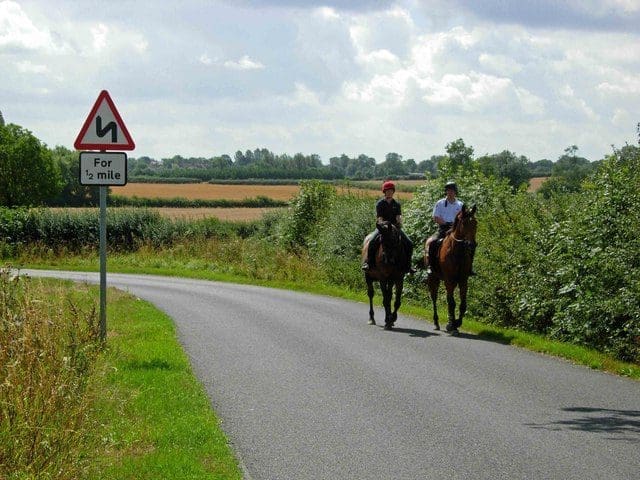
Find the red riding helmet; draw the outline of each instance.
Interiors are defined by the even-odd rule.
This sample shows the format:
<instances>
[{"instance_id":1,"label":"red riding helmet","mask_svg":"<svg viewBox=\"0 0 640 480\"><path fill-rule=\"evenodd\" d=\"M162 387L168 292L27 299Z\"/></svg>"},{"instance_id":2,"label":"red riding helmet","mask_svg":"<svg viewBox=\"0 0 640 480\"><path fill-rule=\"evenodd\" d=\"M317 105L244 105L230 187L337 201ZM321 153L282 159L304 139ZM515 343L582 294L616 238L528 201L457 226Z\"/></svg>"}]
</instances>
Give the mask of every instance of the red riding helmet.
<instances>
[{"instance_id":1,"label":"red riding helmet","mask_svg":"<svg viewBox=\"0 0 640 480\"><path fill-rule=\"evenodd\" d=\"M383 183L382 188L382 190L383 194L386 190L393 189L395 192L396 188L394 182L390 181L387 181Z\"/></svg>"}]
</instances>

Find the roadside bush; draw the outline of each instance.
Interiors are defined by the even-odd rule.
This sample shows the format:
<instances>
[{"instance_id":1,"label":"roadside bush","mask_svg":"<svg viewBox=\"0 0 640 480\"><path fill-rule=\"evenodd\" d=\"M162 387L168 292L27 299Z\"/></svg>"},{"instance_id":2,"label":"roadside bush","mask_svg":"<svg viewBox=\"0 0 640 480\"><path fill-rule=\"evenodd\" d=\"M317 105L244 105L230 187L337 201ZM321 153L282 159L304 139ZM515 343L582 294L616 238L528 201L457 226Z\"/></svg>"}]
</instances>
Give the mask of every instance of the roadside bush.
<instances>
[{"instance_id":1,"label":"roadside bush","mask_svg":"<svg viewBox=\"0 0 640 480\"><path fill-rule=\"evenodd\" d=\"M558 193L548 196L529 194L522 190L512 195L505 183L472 172L462 178L455 178L460 187L461 198L468 204L477 203L479 222L475 268L480 276L470 279L469 311L484 321L544 334L551 337L595 348L627 361L640 362L640 239L637 233L637 213L640 209L640 148L627 146L604 161L578 193ZM420 188L405 209L405 229L412 239L422 241L436 228L430 218L434 202L443 195L435 182ZM426 293L419 274L408 281L407 294L426 302Z\"/></svg>"},{"instance_id":2,"label":"roadside bush","mask_svg":"<svg viewBox=\"0 0 640 480\"><path fill-rule=\"evenodd\" d=\"M283 245L289 249L294 250L307 247L316 234L319 223L329 214L332 203L337 195L334 187L316 180L301 181L299 194L291 201L289 211L284 215L277 235Z\"/></svg>"},{"instance_id":3,"label":"roadside bush","mask_svg":"<svg viewBox=\"0 0 640 480\"><path fill-rule=\"evenodd\" d=\"M557 274L561 276L561 287L558 294L553 336L592 346L628 361L640 362L640 239L638 235L638 213L640 206L640 148L628 146L603 161L597 172L584 185L571 209L566 212L567 221L559 225L555 232Z\"/></svg>"},{"instance_id":4,"label":"roadside bush","mask_svg":"<svg viewBox=\"0 0 640 480\"><path fill-rule=\"evenodd\" d=\"M87 434L92 429L87 426L91 397L87 382L101 347L98 337L97 317L95 309L85 312L78 308L75 299L65 292L34 287L28 279L15 276L10 269L1 269L0 274L0 378L0 478L41 478L60 479L77 478L83 467L82 453L86 451Z\"/></svg>"},{"instance_id":5,"label":"roadside bush","mask_svg":"<svg viewBox=\"0 0 640 480\"><path fill-rule=\"evenodd\" d=\"M0 253L4 253L4 258L12 257L24 247L35 245L56 251L78 252L87 249L97 249L99 245L99 210L47 209L32 210L20 209L13 210L0 208ZM215 218L195 220L169 220L152 210L132 208L133 209L111 209L107 211L107 242L109 250L120 251L135 251L142 245L147 243L156 247L171 245L176 241L187 238L227 238L235 234L245 239L254 234L259 228L259 222L246 223L222 222Z\"/></svg>"},{"instance_id":6,"label":"roadside bush","mask_svg":"<svg viewBox=\"0 0 640 480\"><path fill-rule=\"evenodd\" d=\"M344 285L350 288L361 289L364 285L360 258L364 237L375 228L375 200L366 196L354 194L336 196L331 206L332 214L327 216L319 223L316 236L310 247L312 258L320 263L327 279L330 283Z\"/></svg>"}]
</instances>

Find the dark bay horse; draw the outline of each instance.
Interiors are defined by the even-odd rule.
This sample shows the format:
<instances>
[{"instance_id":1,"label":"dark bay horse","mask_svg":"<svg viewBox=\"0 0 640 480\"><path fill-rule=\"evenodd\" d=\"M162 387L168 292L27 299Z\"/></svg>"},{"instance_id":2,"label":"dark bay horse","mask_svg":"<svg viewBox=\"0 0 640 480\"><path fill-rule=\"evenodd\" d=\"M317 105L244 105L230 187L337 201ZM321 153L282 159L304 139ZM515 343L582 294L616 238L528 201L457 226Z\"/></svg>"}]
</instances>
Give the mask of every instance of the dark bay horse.
<instances>
[{"instance_id":1,"label":"dark bay horse","mask_svg":"<svg viewBox=\"0 0 640 480\"><path fill-rule=\"evenodd\" d=\"M365 272L365 278L370 305L369 316L369 325L375 325L373 302L374 291L373 282L378 281L383 295L383 305L385 309L385 330L391 330L397 318L397 313L400 306L405 273L403 268L405 261L400 231L397 227L390 222L386 221L377 224L376 228L380 232L379 243L375 258L375 265ZM366 261L371 234L365 238L362 253L362 259ZM393 312L391 308L391 303L395 285L395 299Z\"/></svg>"},{"instance_id":2,"label":"dark bay horse","mask_svg":"<svg viewBox=\"0 0 640 480\"><path fill-rule=\"evenodd\" d=\"M437 267L426 279L433 305L434 325L436 330L440 330L436 305L437 298L440 281L444 282L447 294L448 316L448 322L445 328L447 332L458 335L458 329L461 325L467 306L468 279L472 270L472 264L476 246L477 221L475 217L476 204L469 210L463 207L456 217L452 227L442 241L437 254ZM459 317L455 319L455 310L456 304L453 291L458 287L460 300L459 311Z\"/></svg>"}]
</instances>

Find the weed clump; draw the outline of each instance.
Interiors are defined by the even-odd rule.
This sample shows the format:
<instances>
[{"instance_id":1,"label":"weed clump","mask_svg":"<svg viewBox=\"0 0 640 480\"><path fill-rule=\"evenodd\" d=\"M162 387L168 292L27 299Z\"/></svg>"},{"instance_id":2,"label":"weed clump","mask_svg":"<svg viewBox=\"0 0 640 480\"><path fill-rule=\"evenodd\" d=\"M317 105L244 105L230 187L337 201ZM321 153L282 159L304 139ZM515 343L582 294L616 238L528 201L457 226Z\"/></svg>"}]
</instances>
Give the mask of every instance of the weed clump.
<instances>
[{"instance_id":1,"label":"weed clump","mask_svg":"<svg viewBox=\"0 0 640 480\"><path fill-rule=\"evenodd\" d=\"M87 426L91 406L89 380L96 358L102 347L98 334L98 325L95 307L87 312L78 307L74 295L49 283L32 281L8 268L1 268L0 273L0 478L77 478L84 467L82 457L86 447Z\"/></svg>"}]
</instances>

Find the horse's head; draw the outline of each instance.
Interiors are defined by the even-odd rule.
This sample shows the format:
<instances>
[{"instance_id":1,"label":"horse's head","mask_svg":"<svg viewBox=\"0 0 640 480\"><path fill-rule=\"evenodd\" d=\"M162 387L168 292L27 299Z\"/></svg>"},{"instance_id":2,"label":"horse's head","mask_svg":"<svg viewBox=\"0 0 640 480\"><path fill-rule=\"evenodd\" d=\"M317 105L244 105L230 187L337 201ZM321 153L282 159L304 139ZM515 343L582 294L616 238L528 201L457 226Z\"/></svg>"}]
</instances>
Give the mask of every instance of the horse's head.
<instances>
[{"instance_id":1,"label":"horse's head","mask_svg":"<svg viewBox=\"0 0 640 480\"><path fill-rule=\"evenodd\" d=\"M477 209L475 204L469 210L464 205L456 217L452 228L452 232L456 240L461 241L465 241L475 246L475 241L477 229L477 220L475 216Z\"/></svg>"},{"instance_id":2,"label":"horse's head","mask_svg":"<svg viewBox=\"0 0 640 480\"><path fill-rule=\"evenodd\" d=\"M384 254L388 263L395 263L397 255L399 254L401 247L401 236L399 228L389 221L384 221L376 224L376 228L380 232L381 242Z\"/></svg>"}]
</instances>

